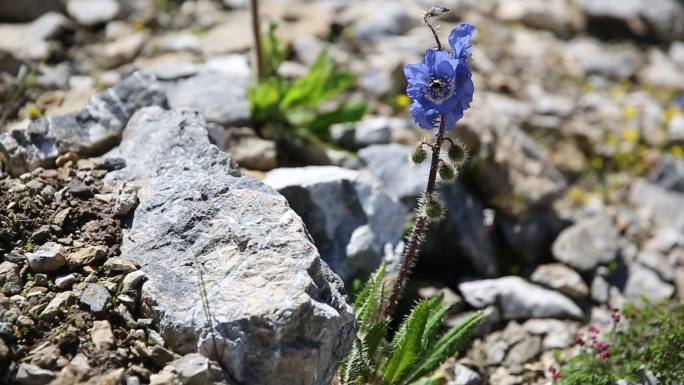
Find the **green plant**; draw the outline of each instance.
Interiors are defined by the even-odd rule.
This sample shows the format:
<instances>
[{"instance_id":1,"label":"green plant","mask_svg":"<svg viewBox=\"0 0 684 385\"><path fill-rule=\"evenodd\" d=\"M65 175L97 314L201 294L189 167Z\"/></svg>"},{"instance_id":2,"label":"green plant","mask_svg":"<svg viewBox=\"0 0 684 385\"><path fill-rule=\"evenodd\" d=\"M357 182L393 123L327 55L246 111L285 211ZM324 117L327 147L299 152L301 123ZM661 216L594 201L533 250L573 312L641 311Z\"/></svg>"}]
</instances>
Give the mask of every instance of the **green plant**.
<instances>
[{"instance_id":1,"label":"green plant","mask_svg":"<svg viewBox=\"0 0 684 385\"><path fill-rule=\"evenodd\" d=\"M642 306L637 307L633 304L626 304L621 315L615 310L613 316L614 324L610 331L604 333L602 341L596 328L590 327L589 338L582 336L577 340L583 345L583 350L562 368L557 383L561 385L611 385L622 379L629 381L639 381L649 372L657 378L659 384L677 384L684 376L684 301L667 301L656 305L644 300ZM619 324L623 318L623 324Z\"/></svg>"},{"instance_id":2,"label":"green plant","mask_svg":"<svg viewBox=\"0 0 684 385\"><path fill-rule=\"evenodd\" d=\"M340 369L340 379L343 385L377 384L388 385L439 384L439 377L433 374L437 368L461 349L465 347L473 330L483 318L480 312L443 334L438 333L450 307L442 304L443 296L419 301L401 324L391 340L387 339L389 321L382 316L383 305L386 300L385 289L385 267L381 266L368 281L359 293L354 303L354 308L359 325L359 329L352 351Z\"/></svg>"},{"instance_id":3,"label":"green plant","mask_svg":"<svg viewBox=\"0 0 684 385\"><path fill-rule=\"evenodd\" d=\"M249 91L249 98L252 115L255 125L262 130L271 129L275 135L293 135L314 141L330 141L329 126L338 123L359 121L366 112L366 104L362 101L349 101L342 103L336 103L336 107L326 111L321 110L321 103L330 101L354 86L355 78L351 73L338 71L328 51L323 51L312 64L306 74L296 80L289 80L279 74L278 69L288 55L286 49L275 35L276 26L272 23L267 33L261 39L261 70L263 74L258 80L258 84Z\"/></svg>"}]
</instances>

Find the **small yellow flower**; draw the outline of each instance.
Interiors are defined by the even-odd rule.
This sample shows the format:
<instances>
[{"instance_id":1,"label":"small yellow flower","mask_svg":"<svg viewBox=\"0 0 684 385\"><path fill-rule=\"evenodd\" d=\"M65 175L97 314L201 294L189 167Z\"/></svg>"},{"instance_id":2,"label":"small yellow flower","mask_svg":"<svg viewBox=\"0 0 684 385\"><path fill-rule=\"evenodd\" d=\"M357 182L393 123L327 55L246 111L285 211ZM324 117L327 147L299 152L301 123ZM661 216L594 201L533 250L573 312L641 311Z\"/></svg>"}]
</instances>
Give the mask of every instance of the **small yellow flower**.
<instances>
[{"instance_id":1,"label":"small yellow flower","mask_svg":"<svg viewBox=\"0 0 684 385\"><path fill-rule=\"evenodd\" d=\"M663 117L665 122L668 123L675 117L680 116L682 113L682 109L677 106L671 106L664 111L664 115Z\"/></svg>"},{"instance_id":2,"label":"small yellow flower","mask_svg":"<svg viewBox=\"0 0 684 385\"><path fill-rule=\"evenodd\" d=\"M628 128L630 129L625 129L623 133L623 136L626 141L630 143L637 143L640 137L639 133L636 129Z\"/></svg>"},{"instance_id":3,"label":"small yellow flower","mask_svg":"<svg viewBox=\"0 0 684 385\"><path fill-rule=\"evenodd\" d=\"M139 32L143 30L145 26L145 21L139 18L136 18L133 23L133 27L134 31Z\"/></svg>"},{"instance_id":4,"label":"small yellow flower","mask_svg":"<svg viewBox=\"0 0 684 385\"><path fill-rule=\"evenodd\" d=\"M619 139L617 135L613 133L609 133L605 138L605 143L610 146L615 146L619 143Z\"/></svg>"},{"instance_id":5,"label":"small yellow flower","mask_svg":"<svg viewBox=\"0 0 684 385\"><path fill-rule=\"evenodd\" d=\"M670 148L670 152L672 156L679 159L684 158L684 149L679 145L675 145Z\"/></svg>"},{"instance_id":6,"label":"small yellow flower","mask_svg":"<svg viewBox=\"0 0 684 385\"><path fill-rule=\"evenodd\" d=\"M403 94L401 94L396 96L395 101L396 106L400 108L406 108L411 104L410 100L408 96Z\"/></svg>"},{"instance_id":7,"label":"small yellow flower","mask_svg":"<svg viewBox=\"0 0 684 385\"><path fill-rule=\"evenodd\" d=\"M639 114L639 109L635 106L629 105L631 106L625 106L623 110L623 115L625 119L632 119L636 118Z\"/></svg>"}]
</instances>

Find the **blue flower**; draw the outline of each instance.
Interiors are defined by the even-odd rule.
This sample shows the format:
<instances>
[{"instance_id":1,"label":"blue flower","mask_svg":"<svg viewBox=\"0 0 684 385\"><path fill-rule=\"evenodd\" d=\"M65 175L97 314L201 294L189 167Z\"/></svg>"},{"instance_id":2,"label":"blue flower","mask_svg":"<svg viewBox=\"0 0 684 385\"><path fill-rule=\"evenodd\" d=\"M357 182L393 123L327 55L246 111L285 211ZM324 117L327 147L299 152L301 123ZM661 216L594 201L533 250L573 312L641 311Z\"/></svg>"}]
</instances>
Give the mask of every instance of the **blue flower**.
<instances>
[{"instance_id":1,"label":"blue flower","mask_svg":"<svg viewBox=\"0 0 684 385\"><path fill-rule=\"evenodd\" d=\"M422 62L417 64L409 64L404 67L404 72L408 83L407 93L412 102L411 107L411 113L416 123L422 128L431 129L437 127L440 116L444 116L446 131L451 130L463 115L463 111L469 107L472 100L474 89L471 70L468 63L471 46L470 41L476 29L472 24L462 24L452 30L449 37L449 42L452 49L451 54L444 50L428 49Z\"/></svg>"}]
</instances>

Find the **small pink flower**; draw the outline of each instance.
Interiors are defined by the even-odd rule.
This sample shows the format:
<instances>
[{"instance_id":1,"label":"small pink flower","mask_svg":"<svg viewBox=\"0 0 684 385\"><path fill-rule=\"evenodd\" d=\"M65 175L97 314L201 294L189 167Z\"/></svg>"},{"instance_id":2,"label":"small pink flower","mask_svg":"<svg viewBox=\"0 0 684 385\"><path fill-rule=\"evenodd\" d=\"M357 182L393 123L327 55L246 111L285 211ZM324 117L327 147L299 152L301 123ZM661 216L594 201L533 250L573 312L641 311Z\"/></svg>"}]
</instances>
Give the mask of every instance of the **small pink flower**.
<instances>
[{"instance_id":1,"label":"small pink flower","mask_svg":"<svg viewBox=\"0 0 684 385\"><path fill-rule=\"evenodd\" d=\"M609 356L610 356L608 351L604 351L599 354L599 358L604 361L608 360Z\"/></svg>"},{"instance_id":2,"label":"small pink flower","mask_svg":"<svg viewBox=\"0 0 684 385\"><path fill-rule=\"evenodd\" d=\"M575 336L575 338L576 342L583 346L585 345L584 334L581 332L577 332Z\"/></svg>"},{"instance_id":3,"label":"small pink flower","mask_svg":"<svg viewBox=\"0 0 684 385\"><path fill-rule=\"evenodd\" d=\"M604 351L610 348L610 344L607 343L602 341L597 341L594 346L595 349L599 351Z\"/></svg>"},{"instance_id":4,"label":"small pink flower","mask_svg":"<svg viewBox=\"0 0 684 385\"><path fill-rule=\"evenodd\" d=\"M594 336L599 334L599 330L595 326L591 325L588 330L590 335Z\"/></svg>"},{"instance_id":5,"label":"small pink flower","mask_svg":"<svg viewBox=\"0 0 684 385\"><path fill-rule=\"evenodd\" d=\"M621 316L618 310L616 309L614 309L611 317L614 323L619 323L621 319Z\"/></svg>"},{"instance_id":6,"label":"small pink flower","mask_svg":"<svg viewBox=\"0 0 684 385\"><path fill-rule=\"evenodd\" d=\"M561 375L559 371L554 367L550 367L548 370L551 376L553 381L556 381L560 379L561 377Z\"/></svg>"}]
</instances>

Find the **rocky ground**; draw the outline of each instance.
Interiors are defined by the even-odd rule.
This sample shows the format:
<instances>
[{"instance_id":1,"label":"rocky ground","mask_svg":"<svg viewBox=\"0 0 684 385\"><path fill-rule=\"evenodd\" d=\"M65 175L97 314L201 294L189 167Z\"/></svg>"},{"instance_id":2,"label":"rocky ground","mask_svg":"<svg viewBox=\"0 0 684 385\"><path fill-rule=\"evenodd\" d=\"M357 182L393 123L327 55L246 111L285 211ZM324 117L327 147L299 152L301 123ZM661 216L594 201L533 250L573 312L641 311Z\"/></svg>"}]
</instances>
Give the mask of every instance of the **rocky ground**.
<instances>
[{"instance_id":1,"label":"rocky ground","mask_svg":"<svg viewBox=\"0 0 684 385\"><path fill-rule=\"evenodd\" d=\"M355 325L343 285L374 270L383 260L395 265L407 223L426 182L426 170L408 165L407 155L424 132L414 128L406 111L402 65L417 61L434 41L419 19L429 1L262 1L263 22L279 21L278 36L291 48L282 75L297 78L326 46L338 65L357 74L357 87L344 98L367 100L369 114L357 124L333 126L334 146L297 148L259 135L251 122L248 99L252 40L246 1L60 0L0 1L0 382L23 384L327 384L351 345ZM548 367L557 367L579 350L573 336L588 325L609 326L612 309L644 296L654 301L669 298L684 299L684 27L684 4L677 1L494 0L480 1L445 0L452 12L442 20L441 35L463 20L479 26L472 61L476 90L473 105L452 135L467 143L473 157L457 182L441 188L448 210L445 220L431 230L405 302L443 292L452 307L449 325L480 308L487 314L470 351L443 368L452 385L508 385L549 383Z\"/></svg>"}]
</instances>

